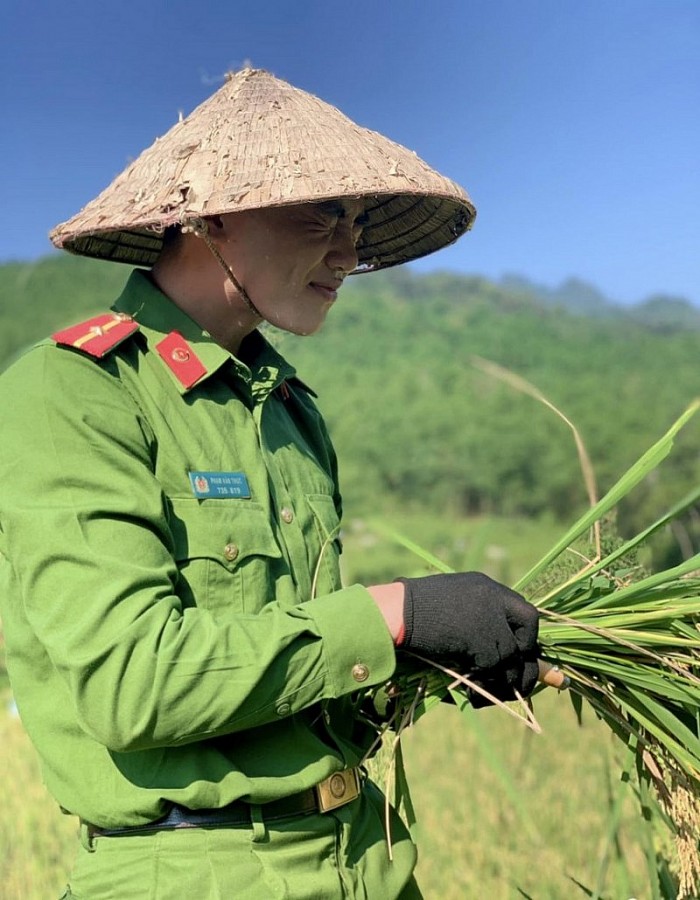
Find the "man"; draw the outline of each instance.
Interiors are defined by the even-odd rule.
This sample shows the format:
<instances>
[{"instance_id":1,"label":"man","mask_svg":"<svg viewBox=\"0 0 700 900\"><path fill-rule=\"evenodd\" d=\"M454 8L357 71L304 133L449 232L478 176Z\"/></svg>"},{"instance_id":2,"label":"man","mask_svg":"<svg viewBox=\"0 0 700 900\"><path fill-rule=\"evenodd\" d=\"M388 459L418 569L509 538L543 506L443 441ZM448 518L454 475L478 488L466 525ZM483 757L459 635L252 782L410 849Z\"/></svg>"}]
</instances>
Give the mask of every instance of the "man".
<instances>
[{"instance_id":1,"label":"man","mask_svg":"<svg viewBox=\"0 0 700 900\"><path fill-rule=\"evenodd\" d=\"M0 454L0 594L11 678L21 716L40 756L47 786L62 808L81 820L81 845L65 897L91 898L416 898L415 849L398 818L391 824L392 860L387 852L382 796L360 768L375 736L355 713L360 695L392 677L398 647L462 666L499 698L529 693L536 680L537 611L516 594L476 572L342 588L338 564L341 505L335 455L310 391L256 329L264 321L298 335L319 329L346 275L360 266L379 268L424 255L458 238L475 217L467 194L403 148L350 122L335 109L261 71L243 70L134 162L104 193L51 235L59 248L137 265L112 312L60 332L25 355L0 380L4 438Z\"/></svg>"}]
</instances>

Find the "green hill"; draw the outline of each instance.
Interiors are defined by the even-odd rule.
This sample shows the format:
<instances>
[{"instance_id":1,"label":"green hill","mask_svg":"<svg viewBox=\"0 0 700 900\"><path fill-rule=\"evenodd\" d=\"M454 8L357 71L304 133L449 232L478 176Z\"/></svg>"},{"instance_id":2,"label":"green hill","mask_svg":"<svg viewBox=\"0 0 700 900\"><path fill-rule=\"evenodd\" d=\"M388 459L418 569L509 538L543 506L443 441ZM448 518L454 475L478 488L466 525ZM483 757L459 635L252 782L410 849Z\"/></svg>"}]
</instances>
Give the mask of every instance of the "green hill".
<instances>
[{"instance_id":1,"label":"green hill","mask_svg":"<svg viewBox=\"0 0 700 900\"><path fill-rule=\"evenodd\" d=\"M634 310L620 317L586 317L540 303L534 296L508 290L481 279L438 275L418 277L401 270L356 279L346 290L320 336L310 341L284 337L285 348L317 391L342 455L345 476L366 501L388 494L468 514L555 515L568 521L585 500L571 433L548 409L477 371L471 363L474 356L490 359L528 379L575 422L584 437L602 488L609 486L700 392L697 332L669 327L665 332L639 321ZM697 478L697 431L691 431L670 465L633 497L626 514L634 518L679 492Z\"/></svg>"}]
</instances>

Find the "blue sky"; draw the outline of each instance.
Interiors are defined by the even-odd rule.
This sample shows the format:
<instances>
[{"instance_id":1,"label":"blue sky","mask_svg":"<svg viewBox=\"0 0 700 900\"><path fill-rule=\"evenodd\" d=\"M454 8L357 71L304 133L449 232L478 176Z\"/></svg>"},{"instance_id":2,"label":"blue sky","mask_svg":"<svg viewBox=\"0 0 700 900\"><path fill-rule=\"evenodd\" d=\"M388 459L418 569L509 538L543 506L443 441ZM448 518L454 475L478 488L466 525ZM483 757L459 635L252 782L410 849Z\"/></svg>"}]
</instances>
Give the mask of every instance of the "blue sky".
<instances>
[{"instance_id":1,"label":"blue sky","mask_svg":"<svg viewBox=\"0 0 700 900\"><path fill-rule=\"evenodd\" d=\"M443 269L495 278L515 272L552 287L572 275L589 281L615 301L632 304L658 292L684 296L700 306L700 0L352 0L280 0L248 2L233 0L122 0L118 4L79 0L3 0L0 12L0 111L2 118L0 260L33 259L52 251L46 233L93 198L131 159L217 88L225 72L251 62L340 107L351 118L400 142L467 188L479 211L474 230L455 245L414 265L421 271Z\"/></svg>"}]
</instances>

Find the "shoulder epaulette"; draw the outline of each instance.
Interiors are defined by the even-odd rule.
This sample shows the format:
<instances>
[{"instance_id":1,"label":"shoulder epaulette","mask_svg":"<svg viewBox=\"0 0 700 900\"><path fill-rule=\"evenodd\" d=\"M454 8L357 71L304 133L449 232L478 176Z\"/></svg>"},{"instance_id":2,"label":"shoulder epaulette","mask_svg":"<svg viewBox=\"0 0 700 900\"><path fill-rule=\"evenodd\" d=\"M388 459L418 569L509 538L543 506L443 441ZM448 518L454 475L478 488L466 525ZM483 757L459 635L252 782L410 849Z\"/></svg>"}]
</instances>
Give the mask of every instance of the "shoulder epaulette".
<instances>
[{"instance_id":1,"label":"shoulder epaulette","mask_svg":"<svg viewBox=\"0 0 700 900\"><path fill-rule=\"evenodd\" d=\"M101 358L116 347L139 328L138 323L129 315L122 313L105 313L97 316L86 321L54 333L52 337L57 344L78 349L96 358Z\"/></svg>"}]
</instances>

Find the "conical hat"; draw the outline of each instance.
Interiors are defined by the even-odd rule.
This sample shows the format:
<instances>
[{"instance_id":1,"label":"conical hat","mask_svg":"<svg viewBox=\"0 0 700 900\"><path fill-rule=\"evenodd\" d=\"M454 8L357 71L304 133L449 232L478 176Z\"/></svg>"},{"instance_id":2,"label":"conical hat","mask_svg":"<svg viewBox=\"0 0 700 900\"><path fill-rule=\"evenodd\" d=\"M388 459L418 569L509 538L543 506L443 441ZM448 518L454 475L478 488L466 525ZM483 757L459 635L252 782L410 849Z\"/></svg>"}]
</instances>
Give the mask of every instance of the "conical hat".
<instances>
[{"instance_id":1,"label":"conical hat","mask_svg":"<svg viewBox=\"0 0 700 900\"><path fill-rule=\"evenodd\" d=\"M453 242L470 227L477 212L464 189L436 172L412 152L377 133L356 125L336 108L262 70L246 69L229 76L222 87L145 151L99 195L70 220L56 227L49 235L56 246L81 255L151 267L161 250L163 229L189 219L249 209L346 198L365 198L369 220L358 249L360 269L377 269L419 258Z\"/></svg>"}]
</instances>

